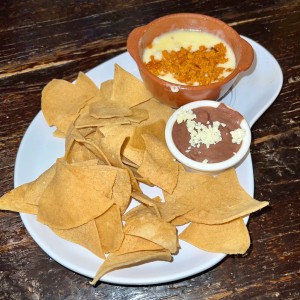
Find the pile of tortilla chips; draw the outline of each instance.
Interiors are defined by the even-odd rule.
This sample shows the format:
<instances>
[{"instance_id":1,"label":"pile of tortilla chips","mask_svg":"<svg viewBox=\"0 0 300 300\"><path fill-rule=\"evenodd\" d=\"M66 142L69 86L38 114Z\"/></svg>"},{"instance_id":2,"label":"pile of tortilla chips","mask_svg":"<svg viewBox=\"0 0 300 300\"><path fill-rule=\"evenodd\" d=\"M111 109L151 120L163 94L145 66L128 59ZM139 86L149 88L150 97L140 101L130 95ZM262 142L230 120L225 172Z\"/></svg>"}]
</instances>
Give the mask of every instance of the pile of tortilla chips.
<instances>
[{"instance_id":1,"label":"pile of tortilla chips","mask_svg":"<svg viewBox=\"0 0 300 300\"><path fill-rule=\"evenodd\" d=\"M181 239L203 250L230 254L243 253L248 249L250 242L248 231L242 218L247 215L266 206L268 202L259 202L248 195L240 186L234 168L215 177L196 173L188 173L171 155L165 143L164 135L165 123L172 113L172 109L160 103L152 97L141 81L116 65L114 79L102 83L100 89L84 74L80 73L75 84L62 80L52 80L42 91L42 110L47 123L56 127L55 136L65 137L65 155L34 181L20 186L0 198L0 209L36 214L37 220L50 227L56 234L65 239L82 245L104 260L92 282L93 285L106 273L113 270L157 260L171 261L173 255L179 251ZM141 191L139 182L160 187L163 191L164 199L158 197L151 199ZM176 226L189 224L179 236ZM134 198L140 204L131 209L128 208Z\"/></svg>"}]
</instances>

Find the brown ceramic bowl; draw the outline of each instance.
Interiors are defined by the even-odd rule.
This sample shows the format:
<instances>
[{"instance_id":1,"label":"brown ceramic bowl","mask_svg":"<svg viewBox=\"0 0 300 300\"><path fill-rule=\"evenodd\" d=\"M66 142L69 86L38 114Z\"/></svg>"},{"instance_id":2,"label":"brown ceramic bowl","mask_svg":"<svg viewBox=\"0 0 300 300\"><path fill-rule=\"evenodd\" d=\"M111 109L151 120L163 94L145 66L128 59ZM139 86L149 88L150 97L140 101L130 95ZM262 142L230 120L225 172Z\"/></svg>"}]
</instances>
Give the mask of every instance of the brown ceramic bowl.
<instances>
[{"instance_id":1,"label":"brown ceramic bowl","mask_svg":"<svg viewBox=\"0 0 300 300\"><path fill-rule=\"evenodd\" d=\"M148 24L134 29L130 34L127 41L127 50L136 62L143 80L146 86L153 95L160 101L173 107L179 107L189 102L206 99L217 100L221 98L230 88L241 72L246 70L251 66L254 55L251 45L241 38L237 32L225 23L215 18L200 14L186 13L178 13L169 15L156 19ZM192 86L170 83L150 73L143 63L142 58L144 50L153 40L156 37L164 33L179 29L198 30L213 34L224 40L233 50L236 60L236 67L234 71L221 81L204 86Z\"/></svg>"}]
</instances>

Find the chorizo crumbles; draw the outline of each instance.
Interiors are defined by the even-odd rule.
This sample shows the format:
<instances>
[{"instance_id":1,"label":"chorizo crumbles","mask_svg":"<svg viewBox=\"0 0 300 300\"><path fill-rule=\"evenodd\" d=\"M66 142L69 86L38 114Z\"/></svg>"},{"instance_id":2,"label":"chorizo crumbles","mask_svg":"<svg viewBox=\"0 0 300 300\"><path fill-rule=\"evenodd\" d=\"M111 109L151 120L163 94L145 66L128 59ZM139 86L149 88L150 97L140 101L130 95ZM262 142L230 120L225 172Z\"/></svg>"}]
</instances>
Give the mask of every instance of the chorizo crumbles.
<instances>
[{"instance_id":1,"label":"chorizo crumbles","mask_svg":"<svg viewBox=\"0 0 300 300\"><path fill-rule=\"evenodd\" d=\"M209 48L208 47L201 45L197 51L191 51L191 47L185 48L181 47L179 51L173 51L162 50L162 59L156 59L152 54L148 63L144 63L150 72L157 76L163 76L169 73L171 73L176 80L187 85L207 85L214 82L217 82L225 78L224 71L229 72L234 71L230 68L226 68L219 65L225 63L229 60L226 56L226 48L223 43L219 43Z\"/></svg>"}]
</instances>

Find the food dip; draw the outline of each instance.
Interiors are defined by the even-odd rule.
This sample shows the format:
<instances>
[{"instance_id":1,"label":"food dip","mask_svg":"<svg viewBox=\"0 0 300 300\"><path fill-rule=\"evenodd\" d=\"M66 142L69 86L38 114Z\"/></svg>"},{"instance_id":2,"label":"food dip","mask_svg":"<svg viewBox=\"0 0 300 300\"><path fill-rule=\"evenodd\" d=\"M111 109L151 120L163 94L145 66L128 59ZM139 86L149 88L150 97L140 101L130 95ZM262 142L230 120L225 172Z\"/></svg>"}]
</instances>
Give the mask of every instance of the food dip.
<instances>
[{"instance_id":1,"label":"food dip","mask_svg":"<svg viewBox=\"0 0 300 300\"><path fill-rule=\"evenodd\" d=\"M191 110L187 110L181 109L178 114L172 129L172 137L175 145L182 154L195 161L205 163L216 163L224 161L232 157L239 151L245 135L245 130L240 127L243 117L240 113L231 109L222 103L217 107L213 107L207 106L195 108Z\"/></svg>"},{"instance_id":2,"label":"food dip","mask_svg":"<svg viewBox=\"0 0 300 300\"><path fill-rule=\"evenodd\" d=\"M235 55L230 47L226 42L215 35L205 32L199 31L185 30L181 29L162 34L154 39L151 44L146 47L143 54L143 62L150 72L167 81L178 84L193 85L205 85L222 80L232 72L236 65Z\"/></svg>"}]
</instances>

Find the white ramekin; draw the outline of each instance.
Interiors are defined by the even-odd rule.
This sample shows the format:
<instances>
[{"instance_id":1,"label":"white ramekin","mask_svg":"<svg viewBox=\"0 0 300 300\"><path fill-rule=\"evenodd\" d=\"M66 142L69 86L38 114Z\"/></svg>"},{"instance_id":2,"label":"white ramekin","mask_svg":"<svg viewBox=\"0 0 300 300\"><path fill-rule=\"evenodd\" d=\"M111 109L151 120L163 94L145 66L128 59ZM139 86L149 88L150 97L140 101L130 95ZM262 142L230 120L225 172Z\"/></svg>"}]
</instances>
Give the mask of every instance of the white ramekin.
<instances>
[{"instance_id":1,"label":"white ramekin","mask_svg":"<svg viewBox=\"0 0 300 300\"><path fill-rule=\"evenodd\" d=\"M181 107L175 111L169 119L166 125L165 132L165 137L167 145L170 151L176 160L183 164L186 170L190 171L216 173L216 174L226 170L227 169L238 166L245 157L248 154L251 142L251 130L246 120L244 118L240 124L240 127L245 130L245 136L239 150L235 155L228 159L224 161L216 163L204 163L192 160L181 153L175 145L172 136L172 132L173 126L181 109L188 110L194 109L200 107L208 106L213 107L218 107L221 103L216 101L208 100L202 100L189 103ZM233 110L232 108L226 105L228 108Z\"/></svg>"}]
</instances>

